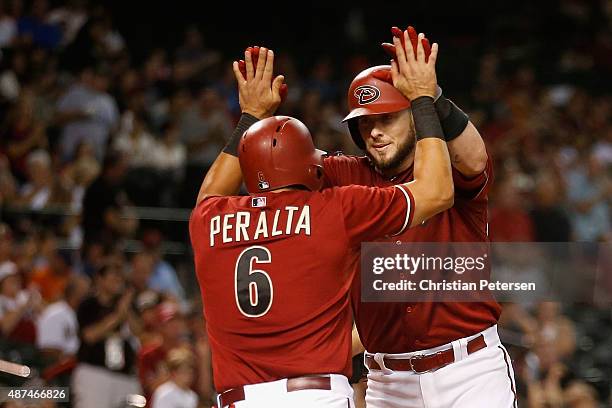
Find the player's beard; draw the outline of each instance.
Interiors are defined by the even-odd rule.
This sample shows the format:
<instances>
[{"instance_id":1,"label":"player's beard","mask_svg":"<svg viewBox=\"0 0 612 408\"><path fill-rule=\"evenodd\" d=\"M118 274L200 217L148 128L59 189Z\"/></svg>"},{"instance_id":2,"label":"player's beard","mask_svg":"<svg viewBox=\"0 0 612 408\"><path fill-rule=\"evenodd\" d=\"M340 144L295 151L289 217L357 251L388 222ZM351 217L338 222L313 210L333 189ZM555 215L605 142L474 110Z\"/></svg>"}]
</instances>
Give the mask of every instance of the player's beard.
<instances>
[{"instance_id":1,"label":"player's beard","mask_svg":"<svg viewBox=\"0 0 612 408\"><path fill-rule=\"evenodd\" d=\"M407 158L412 154L416 144L416 140L414 132L409 131L408 134L400 144L399 142L395 154L390 157L381 160L376 158L367 151L366 154L380 172L386 175L395 175L406 169L404 168Z\"/></svg>"}]
</instances>

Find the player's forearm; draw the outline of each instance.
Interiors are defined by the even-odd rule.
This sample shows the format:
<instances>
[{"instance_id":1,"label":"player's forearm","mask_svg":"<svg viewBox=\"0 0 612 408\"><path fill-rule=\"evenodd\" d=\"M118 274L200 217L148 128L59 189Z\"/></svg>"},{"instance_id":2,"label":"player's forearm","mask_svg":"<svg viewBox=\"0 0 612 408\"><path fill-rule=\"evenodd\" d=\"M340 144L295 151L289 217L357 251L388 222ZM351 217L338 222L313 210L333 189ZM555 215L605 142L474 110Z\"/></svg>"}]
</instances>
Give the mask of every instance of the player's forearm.
<instances>
[{"instance_id":1,"label":"player's forearm","mask_svg":"<svg viewBox=\"0 0 612 408\"><path fill-rule=\"evenodd\" d=\"M447 144L444 139L440 122L433 108L432 99L427 100L419 98L412 103L413 115L417 137L414 164L414 180L407 185L413 196L415 203L412 226L417 225L434 215L451 207L454 200L454 191L451 167Z\"/></svg>"},{"instance_id":2,"label":"player's forearm","mask_svg":"<svg viewBox=\"0 0 612 408\"><path fill-rule=\"evenodd\" d=\"M243 113L228 143L210 168L203 181L197 198L196 205L208 196L224 196L237 194L242 183L242 175L238 158L238 149L239 141L242 135L252 124L256 123L259 119L247 113Z\"/></svg>"},{"instance_id":3,"label":"player's forearm","mask_svg":"<svg viewBox=\"0 0 612 408\"><path fill-rule=\"evenodd\" d=\"M416 215L420 213L422 219L418 223L440 212L452 207L454 199L454 191L450 159L446 144L443 140L434 138L427 138L417 143L415 154L414 175L414 181L409 185L416 202L415 206L420 210L414 214Z\"/></svg>"},{"instance_id":4,"label":"player's forearm","mask_svg":"<svg viewBox=\"0 0 612 408\"><path fill-rule=\"evenodd\" d=\"M456 169L465 176L475 176L483 172L486 167L488 157L484 141L475 126L470 121L464 131L456 138L447 143L452 165Z\"/></svg>"}]
</instances>

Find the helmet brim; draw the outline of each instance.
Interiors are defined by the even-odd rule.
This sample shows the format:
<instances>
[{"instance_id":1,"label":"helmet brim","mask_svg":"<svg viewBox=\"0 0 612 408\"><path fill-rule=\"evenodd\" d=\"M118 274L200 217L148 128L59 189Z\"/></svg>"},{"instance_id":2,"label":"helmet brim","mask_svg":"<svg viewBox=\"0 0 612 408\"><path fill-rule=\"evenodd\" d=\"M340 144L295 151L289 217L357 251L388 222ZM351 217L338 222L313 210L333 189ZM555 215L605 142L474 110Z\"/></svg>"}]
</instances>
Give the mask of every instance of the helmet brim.
<instances>
[{"instance_id":1,"label":"helmet brim","mask_svg":"<svg viewBox=\"0 0 612 408\"><path fill-rule=\"evenodd\" d=\"M375 112L370 109L361 107L363 108L357 108L352 110L341 122L343 123L351 119L363 116L378 114L378 112Z\"/></svg>"}]
</instances>

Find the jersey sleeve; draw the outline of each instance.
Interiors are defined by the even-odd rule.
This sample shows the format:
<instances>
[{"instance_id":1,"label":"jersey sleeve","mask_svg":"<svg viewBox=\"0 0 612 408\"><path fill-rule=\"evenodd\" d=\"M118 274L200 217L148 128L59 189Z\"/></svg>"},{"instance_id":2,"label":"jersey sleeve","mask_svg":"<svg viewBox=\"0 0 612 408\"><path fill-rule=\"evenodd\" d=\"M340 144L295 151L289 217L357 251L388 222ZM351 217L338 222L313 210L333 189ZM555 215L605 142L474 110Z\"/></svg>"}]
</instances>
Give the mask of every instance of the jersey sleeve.
<instances>
[{"instance_id":1,"label":"jersey sleeve","mask_svg":"<svg viewBox=\"0 0 612 408\"><path fill-rule=\"evenodd\" d=\"M204 242L205 232L205 226L204 221L213 201L219 198L218 196L208 196L198 203L191 212L188 224L191 242L194 248L200 246Z\"/></svg>"},{"instance_id":2,"label":"jersey sleeve","mask_svg":"<svg viewBox=\"0 0 612 408\"><path fill-rule=\"evenodd\" d=\"M358 180L361 173L359 159L353 156L345 156L340 154L326 157L323 162L324 174L324 188L339 186L346 186L354 184L366 184Z\"/></svg>"},{"instance_id":3,"label":"jersey sleeve","mask_svg":"<svg viewBox=\"0 0 612 408\"><path fill-rule=\"evenodd\" d=\"M460 197L467 200L478 200L487 196L490 187L493 181L493 163L489 155L485 168L482 173L471 177L466 177L453 167L452 172L453 180L455 188L455 194Z\"/></svg>"},{"instance_id":4,"label":"jersey sleeve","mask_svg":"<svg viewBox=\"0 0 612 408\"><path fill-rule=\"evenodd\" d=\"M410 226L414 211L414 199L409 189L402 185L397 185L392 187L380 188L353 185L338 189L347 237L351 245L358 245L362 242L375 240L380 238L398 235Z\"/></svg>"}]
</instances>

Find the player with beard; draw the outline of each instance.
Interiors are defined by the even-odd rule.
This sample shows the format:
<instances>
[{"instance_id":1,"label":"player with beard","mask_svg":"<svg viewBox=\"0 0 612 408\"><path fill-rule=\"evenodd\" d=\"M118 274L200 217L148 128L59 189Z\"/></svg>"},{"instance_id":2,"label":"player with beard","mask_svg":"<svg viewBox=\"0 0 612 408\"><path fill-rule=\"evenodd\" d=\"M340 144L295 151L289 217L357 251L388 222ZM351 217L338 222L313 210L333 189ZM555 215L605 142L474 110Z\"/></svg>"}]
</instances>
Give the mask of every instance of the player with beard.
<instances>
[{"instance_id":1,"label":"player with beard","mask_svg":"<svg viewBox=\"0 0 612 408\"><path fill-rule=\"evenodd\" d=\"M353 308L359 336L366 350L364 361L369 371L366 401L368 407L404 408L434 406L459 408L466 407L510 407L516 404L514 379L510 359L498 336L497 324L501 311L500 305L494 301L462 303L458 302L385 303L361 302L361 281L357 276L352 289ZM354 141L367 155L363 157L337 155L325 158L324 165L326 186L362 185L383 187L409 182L413 176L415 133L410 102L392 83L391 70L397 69L396 56L390 66L372 67L358 74L352 82L348 92L349 115L345 118ZM388 240L394 242L488 242L487 194L492 182L492 164L480 135L465 113L443 95L440 89L435 105L445 136L452 163L455 194L455 205L421 225ZM251 124L274 113L276 106L264 97L250 99L241 94L242 117L232 139L211 170L223 172L227 181L216 193L222 195L235 194L242 180L235 154L238 138ZM405 31L395 29L392 48L405 47L407 53L412 52L417 42L416 32L411 28ZM418 40L427 41L421 33Z\"/></svg>"},{"instance_id":2,"label":"player with beard","mask_svg":"<svg viewBox=\"0 0 612 408\"><path fill-rule=\"evenodd\" d=\"M369 371L366 406L400 408L434 406L459 408L464 407L511 407L516 404L515 387L510 359L498 336L497 324L502 308L494 301L462 303L458 302L373 303L361 301L361 280L356 278L352 290L353 305L358 332L365 349L364 362ZM352 82L348 92L348 103L351 110L345 119L354 142L366 152L366 157L339 156L330 158L323 164L328 186L358 184L372 186L385 186L410 181L413 175L415 130L409 102L392 84L390 71L397 68L395 55L391 66L372 67L358 74ZM421 226L392 239L399 242L488 242L487 192L492 182L492 164L480 134L465 114L439 91L435 106L444 131L452 163L455 192L455 206L432 218ZM427 40L411 27L405 31L393 29L393 45L387 45L387 51L422 42L427 50Z\"/></svg>"}]
</instances>

